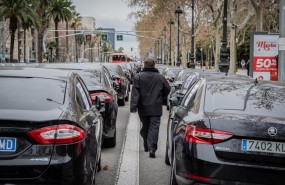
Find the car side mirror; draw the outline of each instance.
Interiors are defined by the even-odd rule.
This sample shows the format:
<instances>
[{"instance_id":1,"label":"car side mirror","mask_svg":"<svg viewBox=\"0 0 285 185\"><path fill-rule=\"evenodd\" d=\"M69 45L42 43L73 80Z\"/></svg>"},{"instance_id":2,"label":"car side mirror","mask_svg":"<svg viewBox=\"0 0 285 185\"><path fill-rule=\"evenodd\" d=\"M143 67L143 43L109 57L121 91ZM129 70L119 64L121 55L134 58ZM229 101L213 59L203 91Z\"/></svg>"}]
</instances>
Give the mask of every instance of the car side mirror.
<instances>
[{"instance_id":1,"label":"car side mirror","mask_svg":"<svg viewBox=\"0 0 285 185\"><path fill-rule=\"evenodd\" d=\"M172 96L174 97L171 97L169 101L170 101L170 105L173 106L178 106L179 104L179 98L176 96Z\"/></svg>"},{"instance_id":2,"label":"car side mirror","mask_svg":"<svg viewBox=\"0 0 285 185\"><path fill-rule=\"evenodd\" d=\"M174 83L175 90L180 90L182 86L182 85L181 81L178 81Z\"/></svg>"},{"instance_id":3,"label":"car side mirror","mask_svg":"<svg viewBox=\"0 0 285 185\"><path fill-rule=\"evenodd\" d=\"M118 84L115 82L113 82L112 87L113 85L113 89L117 91L119 88L119 84Z\"/></svg>"},{"instance_id":4,"label":"car side mirror","mask_svg":"<svg viewBox=\"0 0 285 185\"><path fill-rule=\"evenodd\" d=\"M105 111L105 101L101 98L98 96L97 95L96 99L95 103L96 101L95 105L97 109L98 109L100 113Z\"/></svg>"}]
</instances>

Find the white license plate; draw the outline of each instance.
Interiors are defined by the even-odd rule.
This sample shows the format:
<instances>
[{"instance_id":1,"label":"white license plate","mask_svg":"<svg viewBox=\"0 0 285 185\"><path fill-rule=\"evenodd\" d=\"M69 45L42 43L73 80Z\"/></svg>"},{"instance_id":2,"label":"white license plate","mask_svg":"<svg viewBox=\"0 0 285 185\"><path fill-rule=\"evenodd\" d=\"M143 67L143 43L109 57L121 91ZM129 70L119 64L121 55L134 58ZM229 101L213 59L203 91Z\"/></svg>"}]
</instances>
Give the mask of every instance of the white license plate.
<instances>
[{"instance_id":1,"label":"white license plate","mask_svg":"<svg viewBox=\"0 0 285 185\"><path fill-rule=\"evenodd\" d=\"M11 152L16 151L16 138L0 137L0 151L9 152Z\"/></svg>"},{"instance_id":2,"label":"white license plate","mask_svg":"<svg viewBox=\"0 0 285 185\"><path fill-rule=\"evenodd\" d=\"M265 141L255 140L251 140L243 139L242 141L241 150L245 151L262 152L272 153L285 154L285 143L277 142Z\"/></svg>"}]
</instances>

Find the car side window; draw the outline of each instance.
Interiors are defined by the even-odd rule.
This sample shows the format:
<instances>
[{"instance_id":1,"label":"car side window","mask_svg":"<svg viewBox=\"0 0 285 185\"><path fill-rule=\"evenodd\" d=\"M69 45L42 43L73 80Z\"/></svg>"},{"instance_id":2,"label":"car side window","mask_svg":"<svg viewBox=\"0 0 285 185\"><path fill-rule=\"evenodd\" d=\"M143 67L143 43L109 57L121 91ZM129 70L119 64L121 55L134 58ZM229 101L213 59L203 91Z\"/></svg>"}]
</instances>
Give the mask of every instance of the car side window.
<instances>
[{"instance_id":1,"label":"car side window","mask_svg":"<svg viewBox=\"0 0 285 185\"><path fill-rule=\"evenodd\" d=\"M112 88L110 80L109 80L104 72L102 74L103 81L106 87L108 88Z\"/></svg>"},{"instance_id":2,"label":"car side window","mask_svg":"<svg viewBox=\"0 0 285 185\"><path fill-rule=\"evenodd\" d=\"M197 92L195 96L195 99L194 99L192 107L191 106L189 111L194 113L197 114L199 113L200 106L202 94L203 93L204 85L200 87Z\"/></svg>"},{"instance_id":3,"label":"car side window","mask_svg":"<svg viewBox=\"0 0 285 185\"><path fill-rule=\"evenodd\" d=\"M198 89L199 88L201 83L202 83L201 80L199 81L190 88L187 93L183 99L181 103L181 107L182 106L186 108L193 100L194 99Z\"/></svg>"},{"instance_id":4,"label":"car side window","mask_svg":"<svg viewBox=\"0 0 285 185\"><path fill-rule=\"evenodd\" d=\"M89 96L89 95L90 94L86 94L86 91L88 92L85 87L86 86L82 85L83 82L78 78L76 81L76 99L81 107L82 109L87 110L91 108L91 104Z\"/></svg>"}]
</instances>

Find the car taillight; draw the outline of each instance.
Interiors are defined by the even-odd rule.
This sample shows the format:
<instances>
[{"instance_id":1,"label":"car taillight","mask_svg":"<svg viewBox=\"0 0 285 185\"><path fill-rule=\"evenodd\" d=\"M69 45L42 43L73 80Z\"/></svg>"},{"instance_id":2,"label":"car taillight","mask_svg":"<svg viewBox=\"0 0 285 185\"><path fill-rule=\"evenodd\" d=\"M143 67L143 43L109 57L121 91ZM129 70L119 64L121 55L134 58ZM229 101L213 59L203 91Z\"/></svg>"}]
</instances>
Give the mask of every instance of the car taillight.
<instances>
[{"instance_id":1,"label":"car taillight","mask_svg":"<svg viewBox=\"0 0 285 185\"><path fill-rule=\"evenodd\" d=\"M30 131L27 133L29 137L36 141L39 144L68 144L77 142L82 140L85 138L85 134L84 130L76 126L67 124L59 124L61 125L56 125L45 127Z\"/></svg>"},{"instance_id":2,"label":"car taillight","mask_svg":"<svg viewBox=\"0 0 285 185\"><path fill-rule=\"evenodd\" d=\"M97 96L104 100L105 102L106 103L111 102L113 100L112 97L112 96L105 92L98 92L90 94L92 102L95 103L96 101L96 96Z\"/></svg>"},{"instance_id":3,"label":"car taillight","mask_svg":"<svg viewBox=\"0 0 285 185\"><path fill-rule=\"evenodd\" d=\"M200 128L195 126L189 125L188 124L186 128L185 141L188 142L204 144L215 144L221 142L230 138L234 135L232 133L216 130L214 130L206 128Z\"/></svg>"}]
</instances>

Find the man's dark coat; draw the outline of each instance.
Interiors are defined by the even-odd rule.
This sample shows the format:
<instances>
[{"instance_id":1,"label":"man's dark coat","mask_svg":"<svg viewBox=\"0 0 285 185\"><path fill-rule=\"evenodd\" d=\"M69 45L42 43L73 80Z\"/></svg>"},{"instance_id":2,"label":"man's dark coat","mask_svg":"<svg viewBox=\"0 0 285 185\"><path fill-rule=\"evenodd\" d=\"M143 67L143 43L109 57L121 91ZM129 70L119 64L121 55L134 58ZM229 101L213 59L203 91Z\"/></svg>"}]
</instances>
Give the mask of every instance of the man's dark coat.
<instances>
[{"instance_id":1,"label":"man's dark coat","mask_svg":"<svg viewBox=\"0 0 285 185\"><path fill-rule=\"evenodd\" d=\"M164 76L161 75L156 68L144 68L141 72L136 75L133 80L133 86L131 96L131 104L130 108L131 112L135 112L137 109L140 116L161 116L162 114L162 107L163 97L165 97L169 94L170 90L170 87Z\"/></svg>"}]
</instances>

